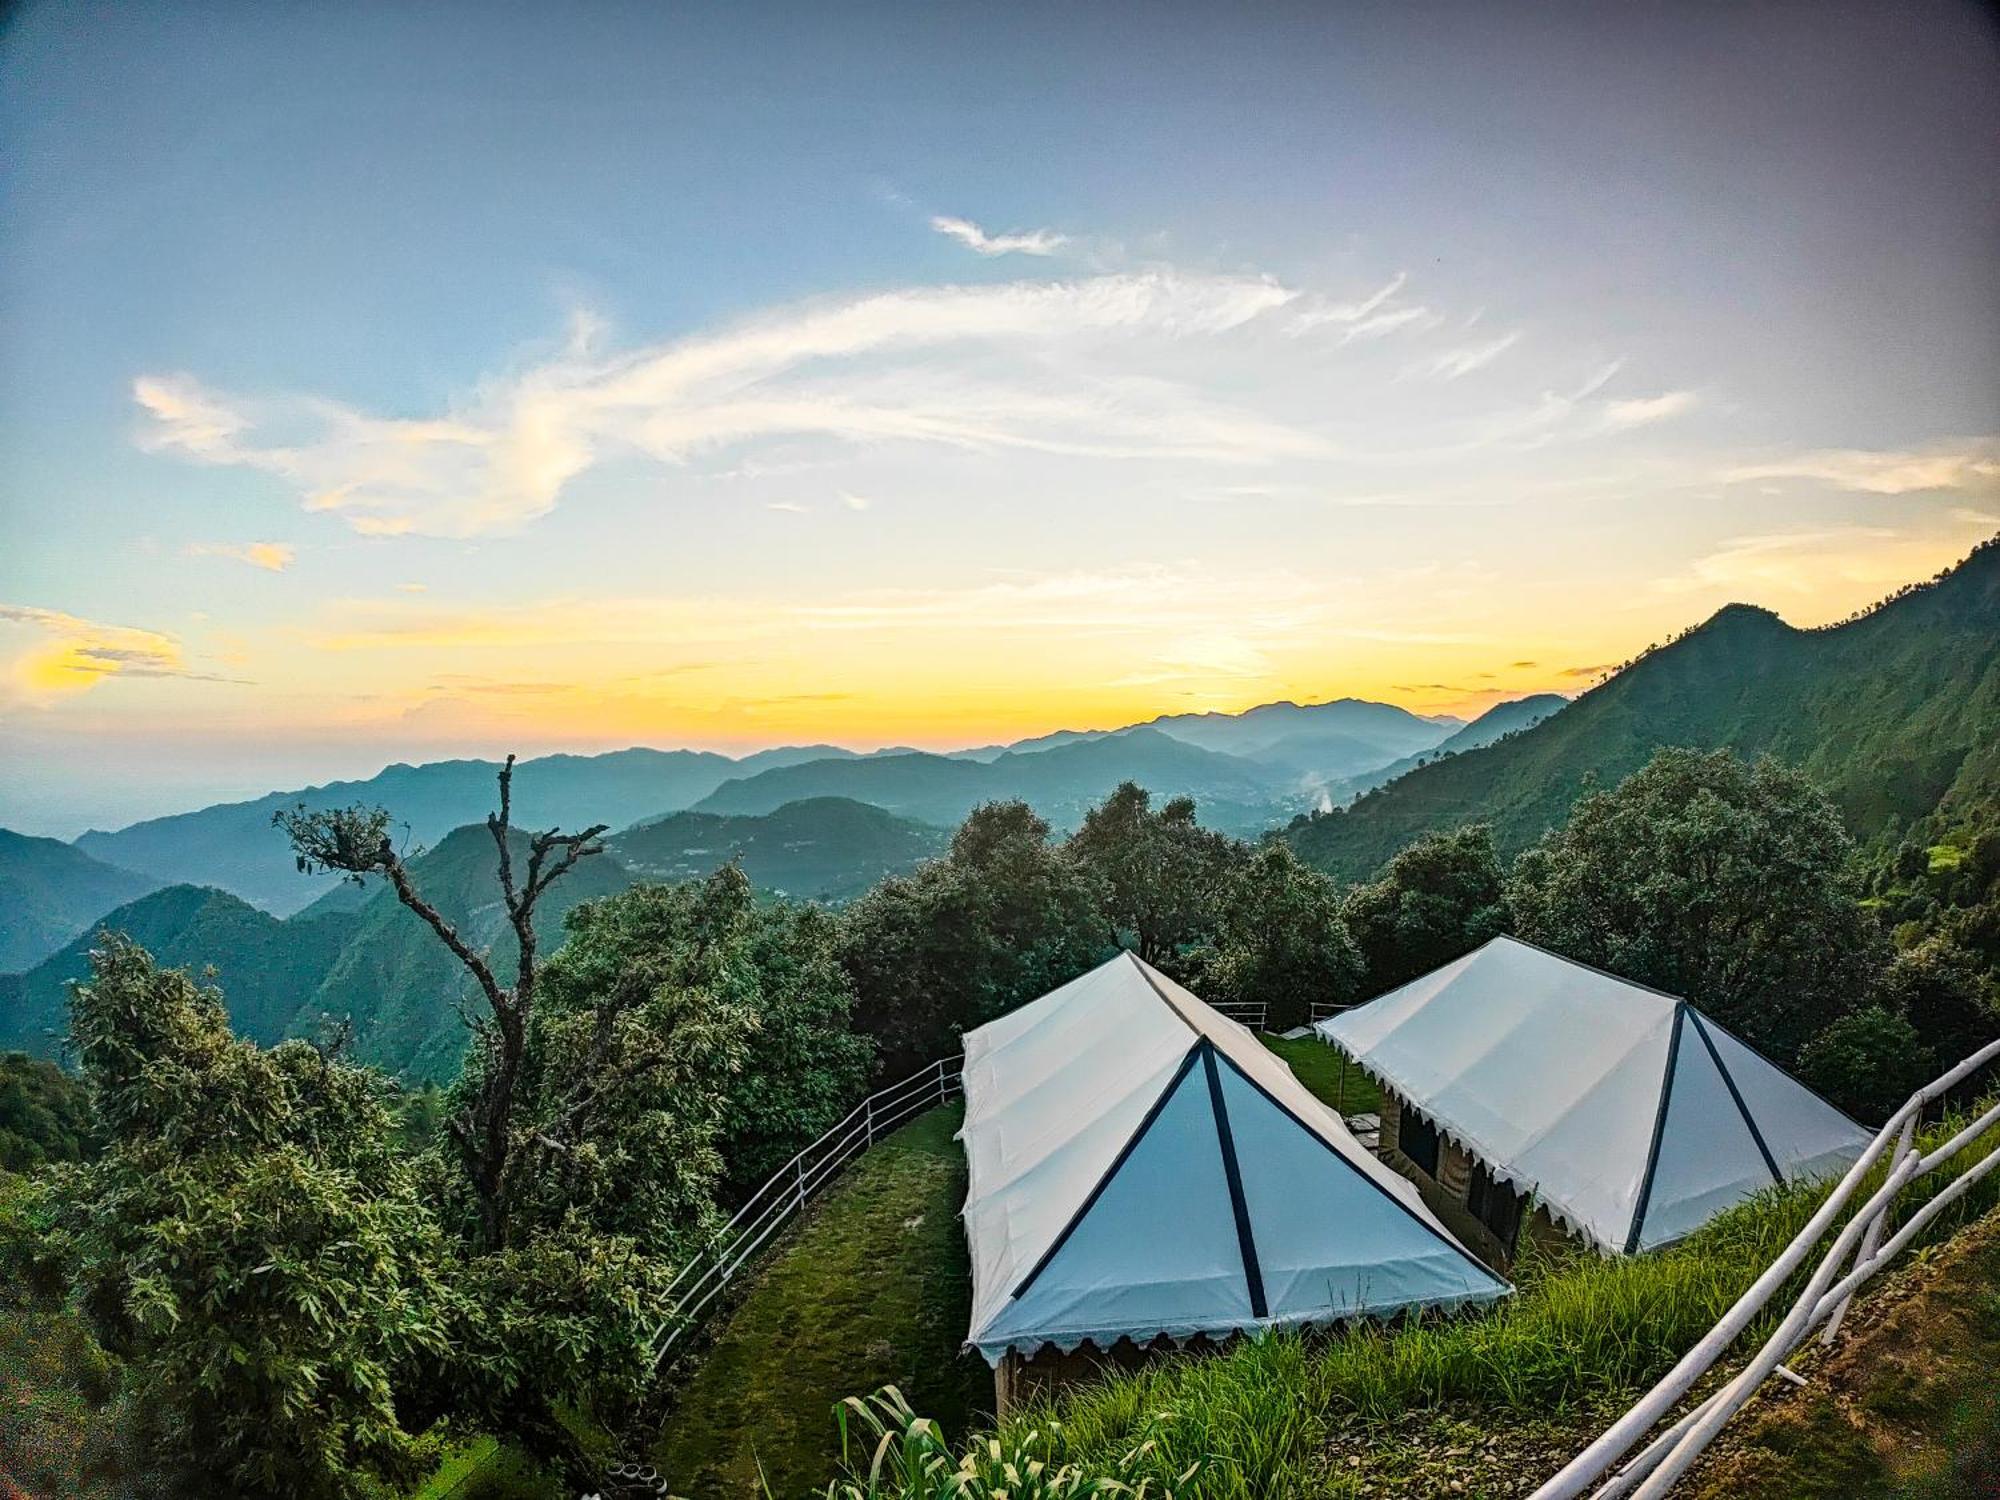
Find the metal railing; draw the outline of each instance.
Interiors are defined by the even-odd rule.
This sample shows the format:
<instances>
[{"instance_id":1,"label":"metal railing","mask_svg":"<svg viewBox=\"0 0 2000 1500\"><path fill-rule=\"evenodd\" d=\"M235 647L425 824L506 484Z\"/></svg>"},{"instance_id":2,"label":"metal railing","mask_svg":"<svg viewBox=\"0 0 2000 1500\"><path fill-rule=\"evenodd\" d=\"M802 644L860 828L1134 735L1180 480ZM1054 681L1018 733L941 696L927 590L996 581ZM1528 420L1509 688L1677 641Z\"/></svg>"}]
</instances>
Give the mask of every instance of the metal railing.
<instances>
[{"instance_id":1,"label":"metal railing","mask_svg":"<svg viewBox=\"0 0 2000 1500\"><path fill-rule=\"evenodd\" d=\"M676 1343L691 1329L760 1248L793 1218L849 1162L879 1139L924 1111L944 1103L961 1091L962 1056L941 1059L903 1080L868 1096L827 1132L799 1152L751 1195L717 1235L679 1273L665 1295L674 1299L654 1341L654 1369L662 1368Z\"/></svg>"},{"instance_id":2,"label":"metal railing","mask_svg":"<svg viewBox=\"0 0 2000 1500\"><path fill-rule=\"evenodd\" d=\"M1356 1004L1322 1001L1312 1001L1309 1007L1308 1025L1314 1025L1355 1008Z\"/></svg>"},{"instance_id":3,"label":"metal railing","mask_svg":"<svg viewBox=\"0 0 2000 1500\"><path fill-rule=\"evenodd\" d=\"M1207 1002L1211 1009L1253 1031L1261 1033L1266 1030L1267 1006L1265 1002L1254 1001Z\"/></svg>"},{"instance_id":4,"label":"metal railing","mask_svg":"<svg viewBox=\"0 0 2000 1500\"><path fill-rule=\"evenodd\" d=\"M1802 1384L1782 1363L1823 1323L1822 1342L1830 1342L1856 1290L1893 1260L1934 1218L2000 1164L2000 1149L1970 1167L1918 1209L1885 1243L1883 1238L1898 1197L1911 1182L1935 1170L2000 1123L1999 1103L1926 1155L1913 1144L1924 1109L2000 1054L2000 1040L1981 1049L1911 1097L1887 1122L1803 1229L1711 1330L1654 1388L1571 1462L1534 1492L1530 1500L1572 1500L1585 1494L1603 1500L1631 1494L1635 1500L1663 1497L1774 1371ZM1779 1326L1740 1372L1651 1442L1642 1452L1612 1473L1622 1457L1707 1373L1798 1268L1855 1197L1893 1141L1885 1178L1842 1228Z\"/></svg>"}]
</instances>

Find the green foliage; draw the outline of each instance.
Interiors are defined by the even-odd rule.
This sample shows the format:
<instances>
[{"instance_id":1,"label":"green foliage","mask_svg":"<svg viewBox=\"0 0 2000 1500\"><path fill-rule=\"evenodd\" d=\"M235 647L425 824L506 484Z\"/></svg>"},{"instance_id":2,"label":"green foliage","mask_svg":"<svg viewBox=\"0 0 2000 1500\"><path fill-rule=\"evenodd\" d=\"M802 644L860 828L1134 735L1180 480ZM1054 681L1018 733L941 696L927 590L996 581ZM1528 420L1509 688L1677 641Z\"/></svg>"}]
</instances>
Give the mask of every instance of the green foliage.
<instances>
[{"instance_id":1,"label":"green foliage","mask_svg":"<svg viewBox=\"0 0 2000 1500\"><path fill-rule=\"evenodd\" d=\"M1081 827L1068 839L1067 852L1097 889L1098 904L1118 934L1131 936L1138 955L1149 963L1173 969L1181 952L1208 936L1216 919L1224 885L1243 860L1242 845L1197 823L1193 798L1175 797L1154 812L1148 791L1128 780L1086 813Z\"/></svg>"},{"instance_id":2,"label":"green foliage","mask_svg":"<svg viewBox=\"0 0 2000 1500\"><path fill-rule=\"evenodd\" d=\"M1449 962L1507 930L1509 923L1501 870L1489 829L1481 824L1425 835L1397 853L1373 881L1352 887L1345 900L1342 913L1364 964L1358 992L1365 998L1378 995Z\"/></svg>"},{"instance_id":3,"label":"green foliage","mask_svg":"<svg viewBox=\"0 0 2000 1500\"><path fill-rule=\"evenodd\" d=\"M101 1158L60 1178L50 1239L99 1338L164 1414L164 1448L235 1493L346 1496L411 1477L415 1452L396 1393L433 1387L457 1317L436 1229L405 1164L389 1147L390 1122L377 1078L295 1042L267 1052L230 1034L220 998L120 938L98 951L91 978L73 996L73 1028L94 1107L109 1140Z\"/></svg>"},{"instance_id":4,"label":"green foliage","mask_svg":"<svg viewBox=\"0 0 2000 1500\"><path fill-rule=\"evenodd\" d=\"M1299 863L1287 845L1273 838L1225 878L1215 908L1213 937L1208 947L1195 956L1191 966L1202 995L1210 1001L1263 1003L1267 1028L1279 1032L1307 1022L1313 1002L1346 1003L1353 998L1362 963L1341 914L1340 894L1331 879Z\"/></svg>"},{"instance_id":5,"label":"green foliage","mask_svg":"<svg viewBox=\"0 0 2000 1500\"><path fill-rule=\"evenodd\" d=\"M640 887L577 909L570 918L568 942L544 972L540 1002L547 1036L572 1028L571 1049L595 1043L590 1020L598 1000L618 989L646 997L630 1014L633 1039L608 1051L628 1060L651 1039L699 1019L704 1045L661 1062L677 1082L658 1102L685 1129L702 1115L689 1104L704 1096L713 1100L711 1143L655 1141L607 1176L606 1189L616 1195L645 1164L705 1159L720 1151L721 1196L736 1201L837 1120L864 1091L874 1049L848 1027L853 990L838 960L834 919L818 908L785 904L759 905L742 869L731 863L699 883ZM688 1223L688 1214L646 1207L643 1218Z\"/></svg>"},{"instance_id":6,"label":"green foliage","mask_svg":"<svg viewBox=\"0 0 2000 1500\"><path fill-rule=\"evenodd\" d=\"M888 879L840 913L840 955L856 991L855 1023L880 1046L880 1075L898 1078L956 1049L960 1034L1052 989L1110 956L1113 935L1094 904L1092 887L1065 852L1049 843L1049 825L1022 802L990 804L975 810L955 834L949 854L908 876Z\"/></svg>"},{"instance_id":7,"label":"green foliage","mask_svg":"<svg viewBox=\"0 0 2000 1500\"><path fill-rule=\"evenodd\" d=\"M95 1151L94 1126L86 1094L80 1084L51 1063L16 1052L0 1054L0 1172L28 1172L48 1162L74 1162Z\"/></svg>"},{"instance_id":8,"label":"green foliage","mask_svg":"<svg viewBox=\"0 0 2000 1500\"><path fill-rule=\"evenodd\" d=\"M1878 961L1873 927L1859 907L1850 843L1832 806L1806 776L1767 757L1751 766L1729 753L1665 749L1611 792L1593 792L1578 802L1567 824L1519 856L1507 892L1519 936L1575 959L1687 998L1767 1054L1788 1063L1804 1042L1868 990Z\"/></svg>"},{"instance_id":9,"label":"green foliage","mask_svg":"<svg viewBox=\"0 0 2000 1500\"><path fill-rule=\"evenodd\" d=\"M848 1453L849 1478L828 1486L827 1500L1063 1500L1082 1500L1086 1497L1130 1496L1135 1500L1174 1500L1202 1471L1199 1460L1177 1473L1163 1464L1157 1439L1145 1438L1095 1475L1061 1459L1064 1435L1058 1423L1027 1430L1009 1429L1005 1436L971 1445L956 1459L935 1422L915 1414L897 1387L887 1386L869 1398L848 1397L837 1410L844 1453Z\"/></svg>"},{"instance_id":10,"label":"green foliage","mask_svg":"<svg viewBox=\"0 0 2000 1500\"><path fill-rule=\"evenodd\" d=\"M1802 1081L1858 1119L1871 1122L1884 1119L1941 1070L1939 1055L1905 1016L1872 1005L1835 1019L1804 1046L1797 1060Z\"/></svg>"},{"instance_id":11,"label":"green foliage","mask_svg":"<svg viewBox=\"0 0 2000 1500\"><path fill-rule=\"evenodd\" d=\"M1594 778L1608 785L1640 769L1662 743L1732 751L1747 758L1771 753L1819 781L1850 830L1863 841L1891 838L1933 816L1951 821L2000 796L2000 694L2000 544L1988 541L1957 567L1858 618L1820 630L1796 630L1764 610L1733 604L1672 643L1653 649L1543 722L1489 747L1443 758L1290 832L1301 858L1342 878L1360 878L1424 831L1488 821L1503 857L1520 851L1558 823Z\"/></svg>"},{"instance_id":12,"label":"green foliage","mask_svg":"<svg viewBox=\"0 0 2000 1500\"><path fill-rule=\"evenodd\" d=\"M2000 1034L2000 1010L1996 1010L1988 978L1983 972L1977 955L1945 935L1925 937L1898 951L1882 975L1878 993L1881 1006L1908 1021L1926 1049L1933 1053L1940 1068L1951 1066Z\"/></svg>"}]
</instances>

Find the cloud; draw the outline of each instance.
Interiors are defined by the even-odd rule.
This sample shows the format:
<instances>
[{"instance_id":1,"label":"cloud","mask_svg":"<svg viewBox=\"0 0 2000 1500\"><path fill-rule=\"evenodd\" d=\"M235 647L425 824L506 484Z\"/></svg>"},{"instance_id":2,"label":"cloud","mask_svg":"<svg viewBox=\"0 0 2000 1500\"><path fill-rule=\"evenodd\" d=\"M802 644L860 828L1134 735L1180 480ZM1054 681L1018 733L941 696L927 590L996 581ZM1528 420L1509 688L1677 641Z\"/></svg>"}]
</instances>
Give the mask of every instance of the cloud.
<instances>
[{"instance_id":1,"label":"cloud","mask_svg":"<svg viewBox=\"0 0 2000 1500\"><path fill-rule=\"evenodd\" d=\"M802 504L786 501L768 502L766 508L772 511L795 514L805 514L809 513L808 507Z\"/></svg>"},{"instance_id":2,"label":"cloud","mask_svg":"<svg viewBox=\"0 0 2000 1500\"><path fill-rule=\"evenodd\" d=\"M865 496L843 491L839 494L841 502L848 510L855 512L864 512L871 508L872 500Z\"/></svg>"},{"instance_id":3,"label":"cloud","mask_svg":"<svg viewBox=\"0 0 2000 1500\"><path fill-rule=\"evenodd\" d=\"M1149 271L1064 281L911 289L787 309L728 330L595 358L571 350L479 389L438 417L379 418L316 397L257 400L211 392L185 376L140 378L133 396L150 420L141 445L199 462L248 467L281 476L297 488L307 510L337 514L360 534L465 537L513 531L553 509L568 484L614 450L631 452L682 467L706 455L776 438L872 446L901 442L985 452L1012 449L1094 458L1159 458L1191 463L1257 464L1327 453L1324 438L1256 411L1219 402L1152 372L1174 345L1226 337L1291 302L1297 294L1268 278Z\"/></svg>"},{"instance_id":4,"label":"cloud","mask_svg":"<svg viewBox=\"0 0 2000 1500\"><path fill-rule=\"evenodd\" d=\"M1492 363L1519 341L1522 335L1516 331L1493 340L1445 351L1414 366L1410 373L1418 377L1448 381L1459 379Z\"/></svg>"},{"instance_id":5,"label":"cloud","mask_svg":"<svg viewBox=\"0 0 2000 1500\"><path fill-rule=\"evenodd\" d=\"M1607 430L1614 431L1651 424L1681 415L1694 408L1698 399L1692 391L1676 390L1649 397L1609 401L1605 404L1602 415L1602 426Z\"/></svg>"},{"instance_id":6,"label":"cloud","mask_svg":"<svg viewBox=\"0 0 2000 1500\"><path fill-rule=\"evenodd\" d=\"M1721 477L1724 482L1735 483L1769 480L1811 480L1852 491L1887 496L1939 490L2000 490L2000 439L1963 440L1926 451L1837 449L1818 450L1728 469Z\"/></svg>"},{"instance_id":7,"label":"cloud","mask_svg":"<svg viewBox=\"0 0 2000 1500\"><path fill-rule=\"evenodd\" d=\"M1399 330L1422 331L1436 326L1443 321L1442 316L1423 304L1405 304L1395 300L1407 281L1407 273L1400 273L1367 297L1354 302L1316 298L1303 300L1285 328L1287 333L1295 337L1329 326L1339 329L1341 343L1378 338Z\"/></svg>"},{"instance_id":8,"label":"cloud","mask_svg":"<svg viewBox=\"0 0 2000 1500\"><path fill-rule=\"evenodd\" d=\"M189 545L185 550L189 556L215 556L233 559L267 571L282 572L296 559L296 549L291 543L253 542L242 544L198 543Z\"/></svg>"},{"instance_id":9,"label":"cloud","mask_svg":"<svg viewBox=\"0 0 2000 1500\"><path fill-rule=\"evenodd\" d=\"M932 217L929 224L933 231L958 241L981 256L994 257L1010 254L1050 256L1069 242L1067 236L1045 229L1022 233L990 235L979 225L967 219L940 215Z\"/></svg>"},{"instance_id":10,"label":"cloud","mask_svg":"<svg viewBox=\"0 0 2000 1500\"><path fill-rule=\"evenodd\" d=\"M238 680L191 669L177 638L151 629L106 624L65 613L31 606L0 604L0 624L24 628L33 634L33 644L12 659L9 675L16 696L34 705L85 692L111 677L172 678L225 682Z\"/></svg>"},{"instance_id":11,"label":"cloud","mask_svg":"<svg viewBox=\"0 0 2000 1500\"><path fill-rule=\"evenodd\" d=\"M1728 539L1694 560L1684 571L1655 581L1654 590L1667 595L1706 593L1761 600L1780 594L1825 601L1837 598L1862 603L1914 578L1926 576L1961 556L1966 543L1962 534L1942 537L1877 526L1842 526L1745 535Z\"/></svg>"}]
</instances>

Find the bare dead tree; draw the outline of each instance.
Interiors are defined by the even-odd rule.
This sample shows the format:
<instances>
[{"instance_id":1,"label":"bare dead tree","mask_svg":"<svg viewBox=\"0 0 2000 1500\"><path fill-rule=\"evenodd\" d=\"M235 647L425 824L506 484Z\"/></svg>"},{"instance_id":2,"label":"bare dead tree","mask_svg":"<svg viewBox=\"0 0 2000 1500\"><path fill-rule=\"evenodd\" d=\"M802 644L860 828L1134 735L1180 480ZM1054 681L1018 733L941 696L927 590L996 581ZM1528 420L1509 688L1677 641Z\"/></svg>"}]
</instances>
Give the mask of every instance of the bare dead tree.
<instances>
[{"instance_id":1,"label":"bare dead tree","mask_svg":"<svg viewBox=\"0 0 2000 1500\"><path fill-rule=\"evenodd\" d=\"M498 1250L507 1244L510 1153L516 1093L525 1056L539 970L534 914L541 896L581 860L603 852L604 823L574 834L552 829L530 835L524 876L517 881L511 823L511 786L515 757L510 754L498 774L499 808L486 819L498 851L498 878L518 957L513 984L501 985L490 963L418 889L389 835L390 819L386 810L358 807L314 812L302 806L275 814L272 822L286 833L302 872L332 871L359 882L372 873L386 878L404 907L424 921L473 978L485 1000L489 1015L476 1019L482 1062L464 1109L447 1127L477 1201L481 1249Z\"/></svg>"}]
</instances>

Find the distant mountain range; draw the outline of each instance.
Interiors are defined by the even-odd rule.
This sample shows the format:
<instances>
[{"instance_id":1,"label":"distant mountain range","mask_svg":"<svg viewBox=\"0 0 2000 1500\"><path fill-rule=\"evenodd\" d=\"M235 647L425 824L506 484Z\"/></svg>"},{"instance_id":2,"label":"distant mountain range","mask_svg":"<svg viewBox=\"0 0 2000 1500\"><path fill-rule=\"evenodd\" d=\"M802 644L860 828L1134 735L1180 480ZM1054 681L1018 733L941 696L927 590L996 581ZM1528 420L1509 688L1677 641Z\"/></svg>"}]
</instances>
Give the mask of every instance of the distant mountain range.
<instances>
[{"instance_id":1,"label":"distant mountain range","mask_svg":"<svg viewBox=\"0 0 2000 1500\"><path fill-rule=\"evenodd\" d=\"M516 822L525 827L628 826L692 808L721 815L768 814L790 802L832 796L863 801L904 817L949 828L981 801L1020 795L1060 826L1068 826L1122 779L1138 779L1163 794L1195 794L1210 822L1243 833L1274 826L1310 803L1318 788L1437 744L1460 726L1455 718L1425 718L1386 704L1344 699L1318 705L1268 704L1237 714L1178 714L1121 730L1064 732L1019 744L940 755L900 749L863 754L827 745L779 747L736 759L703 751L634 749L593 756L555 755L523 761L515 778ZM272 813L298 805L319 809L359 803L389 808L408 847L419 850L484 817L493 805L496 764L482 759L391 766L374 777L283 791L83 835L71 846L35 839L50 848L32 860L0 851L0 881L15 867L27 872L16 918L0 907L1 969L29 967L105 911L151 886L189 884L222 889L278 917L297 912L335 887L332 876L303 876L271 824ZM66 849L132 877L107 900L96 899L80 873L64 876L52 851Z\"/></svg>"},{"instance_id":2,"label":"distant mountain range","mask_svg":"<svg viewBox=\"0 0 2000 1500\"><path fill-rule=\"evenodd\" d=\"M1328 788L1327 807L1343 804L1418 767L1448 755L1479 748L1530 727L1565 707L1570 700L1557 693L1541 693L1498 704L1431 748L1350 777Z\"/></svg>"},{"instance_id":3,"label":"distant mountain range","mask_svg":"<svg viewBox=\"0 0 2000 1500\"><path fill-rule=\"evenodd\" d=\"M1855 837L1887 838L1920 820L2000 797L2000 538L1932 582L1909 589L1858 618L1823 629L1798 630L1764 609L1732 604L1672 643L1651 651L1534 727L1486 746L1421 766L1337 810L1295 828L1288 837L1303 858L1340 876L1360 879L1425 830L1485 820L1504 852L1517 851L1563 818L1590 778L1607 787L1638 768L1662 745L1726 748L1748 755L1771 753L1806 770L1827 790Z\"/></svg>"},{"instance_id":4,"label":"distant mountain range","mask_svg":"<svg viewBox=\"0 0 2000 1500\"><path fill-rule=\"evenodd\" d=\"M365 888L343 883L288 919L275 917L224 891L191 885L171 885L118 907L24 974L0 976L0 1051L13 1047L48 1056L58 1050L68 983L87 976L89 950L102 930L124 931L167 965L214 970L237 1030L262 1042L314 1034L331 1019L351 1018L356 1056L412 1078L442 1080L455 1074L466 1037L458 1009L479 999L460 968L426 927L377 882ZM537 929L553 949L571 908L641 881L696 879L737 856L755 885L803 898L844 899L943 850L949 834L859 803L823 799L786 806L763 818L681 813L630 828L552 888L537 913ZM489 948L503 980L513 959L496 893L497 853L484 825L455 830L411 862L412 878L474 945Z\"/></svg>"}]
</instances>

